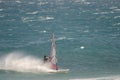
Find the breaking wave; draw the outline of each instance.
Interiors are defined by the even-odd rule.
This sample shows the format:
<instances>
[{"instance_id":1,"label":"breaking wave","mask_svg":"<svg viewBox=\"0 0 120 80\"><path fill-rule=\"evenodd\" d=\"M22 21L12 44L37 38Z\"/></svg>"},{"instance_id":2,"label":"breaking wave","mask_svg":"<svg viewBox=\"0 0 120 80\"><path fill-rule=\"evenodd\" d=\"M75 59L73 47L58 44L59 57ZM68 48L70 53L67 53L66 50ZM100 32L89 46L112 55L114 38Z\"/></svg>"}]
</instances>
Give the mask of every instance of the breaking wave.
<instances>
[{"instance_id":1,"label":"breaking wave","mask_svg":"<svg viewBox=\"0 0 120 80\"><path fill-rule=\"evenodd\" d=\"M68 79L71 80L120 80L120 76L119 75L117 76L103 77L95 78L90 78L78 79Z\"/></svg>"},{"instance_id":2,"label":"breaking wave","mask_svg":"<svg viewBox=\"0 0 120 80\"><path fill-rule=\"evenodd\" d=\"M47 72L51 71L48 66L50 65L46 64L43 64L43 61L41 59L31 56L29 56L19 52L12 52L14 53L10 53L1 57L0 60L0 70L10 70L20 72L31 72L36 73L43 72Z\"/></svg>"}]
</instances>

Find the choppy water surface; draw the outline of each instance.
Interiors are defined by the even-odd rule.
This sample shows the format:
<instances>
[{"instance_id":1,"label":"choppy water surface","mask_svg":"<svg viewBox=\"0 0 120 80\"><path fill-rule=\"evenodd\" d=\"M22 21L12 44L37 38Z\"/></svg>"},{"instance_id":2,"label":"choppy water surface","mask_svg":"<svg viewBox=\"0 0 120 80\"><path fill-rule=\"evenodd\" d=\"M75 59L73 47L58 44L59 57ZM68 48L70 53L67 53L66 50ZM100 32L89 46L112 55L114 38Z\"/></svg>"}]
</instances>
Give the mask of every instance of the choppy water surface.
<instances>
[{"instance_id":1,"label":"choppy water surface","mask_svg":"<svg viewBox=\"0 0 120 80\"><path fill-rule=\"evenodd\" d=\"M0 69L1 67L0 74L0 79L3 80L104 80L119 80L120 68L120 50L119 52L120 46L120 9L119 0L0 0ZM45 54L49 55L51 47L51 35L54 31L57 50L59 60L59 64L60 68L70 69L69 73L65 74L50 74L46 73L46 67L40 67L42 63L42 59ZM34 73L28 72L32 70L34 72L40 71L38 73Z\"/></svg>"}]
</instances>

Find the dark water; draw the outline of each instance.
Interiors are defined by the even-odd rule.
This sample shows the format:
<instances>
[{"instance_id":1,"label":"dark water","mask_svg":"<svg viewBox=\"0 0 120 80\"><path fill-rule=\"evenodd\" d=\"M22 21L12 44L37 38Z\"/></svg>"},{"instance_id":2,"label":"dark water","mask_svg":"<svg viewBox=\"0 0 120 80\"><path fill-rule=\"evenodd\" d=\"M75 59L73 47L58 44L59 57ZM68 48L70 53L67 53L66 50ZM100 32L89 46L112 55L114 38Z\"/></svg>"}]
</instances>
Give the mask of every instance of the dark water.
<instances>
[{"instance_id":1,"label":"dark water","mask_svg":"<svg viewBox=\"0 0 120 80\"><path fill-rule=\"evenodd\" d=\"M111 77L111 76L115 76L120 74L120 18L120 4L119 0L0 0L0 55L1 57L8 54L19 51L25 53L26 55L30 55L34 56L38 58L42 58L45 53L49 55L51 47L51 35L53 31L55 35L55 39L57 47L57 51L59 58L59 67L64 68L70 69L69 73L65 74L47 74L39 73L41 74L23 73L15 72L4 70L0 70L0 80L65 80L76 79L81 80L81 78L96 77L101 77L110 76L111 79L105 79L108 80L120 80L119 76L115 77ZM17 55L15 54L12 56L14 57ZM6 64L11 64L10 62ZM32 61L27 61L30 62Z\"/></svg>"}]
</instances>

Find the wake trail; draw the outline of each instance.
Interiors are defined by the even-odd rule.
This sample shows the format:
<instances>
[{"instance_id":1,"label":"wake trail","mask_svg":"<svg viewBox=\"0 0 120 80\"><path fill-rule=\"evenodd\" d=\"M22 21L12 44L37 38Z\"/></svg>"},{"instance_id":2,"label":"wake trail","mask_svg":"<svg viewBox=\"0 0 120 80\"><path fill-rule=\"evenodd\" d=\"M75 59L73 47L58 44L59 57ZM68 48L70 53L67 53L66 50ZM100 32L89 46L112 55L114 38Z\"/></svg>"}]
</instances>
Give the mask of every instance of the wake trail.
<instances>
[{"instance_id":1,"label":"wake trail","mask_svg":"<svg viewBox=\"0 0 120 80\"><path fill-rule=\"evenodd\" d=\"M3 70L10 70L20 72L31 72L35 73L48 72L52 70L50 69L48 64L43 64L43 61L40 59L32 56L26 55L22 53L16 52L12 52L14 53L10 53L1 57L0 58L0 69Z\"/></svg>"},{"instance_id":2,"label":"wake trail","mask_svg":"<svg viewBox=\"0 0 120 80\"><path fill-rule=\"evenodd\" d=\"M71 80L120 80L120 75L114 75L112 76L101 77L95 78L90 78L78 79L68 79Z\"/></svg>"}]
</instances>

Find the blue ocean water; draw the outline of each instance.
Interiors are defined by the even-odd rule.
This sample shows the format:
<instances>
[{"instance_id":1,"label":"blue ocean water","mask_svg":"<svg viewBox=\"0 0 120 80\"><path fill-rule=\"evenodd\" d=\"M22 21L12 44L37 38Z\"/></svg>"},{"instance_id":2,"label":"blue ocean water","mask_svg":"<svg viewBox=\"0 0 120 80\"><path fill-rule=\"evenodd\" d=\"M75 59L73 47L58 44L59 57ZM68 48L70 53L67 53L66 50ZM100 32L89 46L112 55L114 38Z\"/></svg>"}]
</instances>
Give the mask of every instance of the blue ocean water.
<instances>
[{"instance_id":1,"label":"blue ocean water","mask_svg":"<svg viewBox=\"0 0 120 80\"><path fill-rule=\"evenodd\" d=\"M120 80L120 41L120 4L119 0L0 0L0 68L0 80L83 80L84 77L87 80ZM43 72L36 73L28 72L24 72L24 70L29 70L32 66L36 67L39 63L35 63L41 61L44 55L49 55L51 48L51 35L54 31L55 37L56 45L59 62L58 64L60 68L66 69L70 69L69 73L63 74L51 74ZM5 67L13 69L11 70L5 69L1 69ZM19 71L23 69L23 72Z\"/></svg>"}]
</instances>

